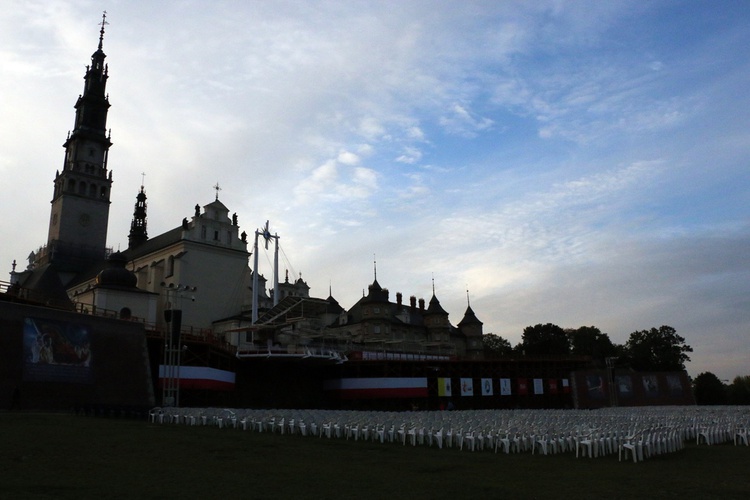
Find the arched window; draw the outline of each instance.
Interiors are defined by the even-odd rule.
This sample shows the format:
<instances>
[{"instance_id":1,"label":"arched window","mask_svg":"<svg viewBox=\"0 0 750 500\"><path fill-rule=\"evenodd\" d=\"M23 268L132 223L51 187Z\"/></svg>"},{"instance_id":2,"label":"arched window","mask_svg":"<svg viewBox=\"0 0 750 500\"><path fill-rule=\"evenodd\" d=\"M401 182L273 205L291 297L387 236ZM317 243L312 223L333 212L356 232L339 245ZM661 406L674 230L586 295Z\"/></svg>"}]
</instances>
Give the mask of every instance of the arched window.
<instances>
[{"instance_id":1,"label":"arched window","mask_svg":"<svg viewBox=\"0 0 750 500\"><path fill-rule=\"evenodd\" d=\"M76 182L74 179L70 179L68 182L68 191L71 192L75 192Z\"/></svg>"},{"instance_id":2,"label":"arched window","mask_svg":"<svg viewBox=\"0 0 750 500\"><path fill-rule=\"evenodd\" d=\"M91 184L89 188L89 195L91 198L95 198L96 197L97 187L95 184Z\"/></svg>"},{"instance_id":3,"label":"arched window","mask_svg":"<svg viewBox=\"0 0 750 500\"><path fill-rule=\"evenodd\" d=\"M86 191L86 184L85 182L81 182L78 186L78 194L83 195L85 195Z\"/></svg>"}]
</instances>

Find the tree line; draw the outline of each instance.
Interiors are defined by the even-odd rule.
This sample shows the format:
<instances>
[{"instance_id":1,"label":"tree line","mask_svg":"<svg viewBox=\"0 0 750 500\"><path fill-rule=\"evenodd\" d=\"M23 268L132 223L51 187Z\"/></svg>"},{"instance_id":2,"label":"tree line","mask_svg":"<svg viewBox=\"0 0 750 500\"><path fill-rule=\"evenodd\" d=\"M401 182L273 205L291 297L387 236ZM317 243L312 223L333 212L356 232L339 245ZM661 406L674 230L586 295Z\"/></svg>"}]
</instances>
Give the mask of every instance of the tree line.
<instances>
[{"instance_id":1,"label":"tree line","mask_svg":"<svg viewBox=\"0 0 750 500\"><path fill-rule=\"evenodd\" d=\"M750 404L750 376L736 376L730 385L721 380L713 372L704 372L693 378L693 387L697 405L746 405Z\"/></svg>"},{"instance_id":2,"label":"tree line","mask_svg":"<svg viewBox=\"0 0 750 500\"><path fill-rule=\"evenodd\" d=\"M638 371L685 371L685 363L690 361L689 355L693 350L672 326L665 326L632 332L626 343L621 345L613 343L607 334L594 326L583 326L576 329L564 329L552 323L527 326L523 331L521 342L514 346L505 338L491 333L483 336L485 359L516 357L550 357L589 356L596 367L605 367L608 359L618 368L628 368Z\"/></svg>"},{"instance_id":3,"label":"tree line","mask_svg":"<svg viewBox=\"0 0 750 500\"><path fill-rule=\"evenodd\" d=\"M690 361L689 355L693 350L672 326L665 326L632 332L625 344L614 344L607 334L593 326L582 326L576 329L564 329L552 323L527 326L523 331L521 342L514 346L506 338L490 333L483 336L485 359L532 357L540 358L549 357L588 356L596 368L605 368L609 359L612 367L637 371L685 371L685 363ZM736 376L730 385L710 372L704 372L695 377L692 381L696 403L700 405L750 405L750 376Z\"/></svg>"}]
</instances>

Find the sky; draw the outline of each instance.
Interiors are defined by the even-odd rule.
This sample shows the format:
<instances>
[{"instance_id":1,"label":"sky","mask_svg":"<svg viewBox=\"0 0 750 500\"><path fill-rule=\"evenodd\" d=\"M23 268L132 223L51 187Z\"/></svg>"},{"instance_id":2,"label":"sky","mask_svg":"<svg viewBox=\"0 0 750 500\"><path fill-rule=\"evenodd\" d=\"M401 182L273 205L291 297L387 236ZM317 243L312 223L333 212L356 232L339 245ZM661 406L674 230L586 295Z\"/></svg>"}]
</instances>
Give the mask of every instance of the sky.
<instances>
[{"instance_id":1,"label":"sky","mask_svg":"<svg viewBox=\"0 0 750 500\"><path fill-rule=\"evenodd\" d=\"M670 324L694 350L686 369L693 376L708 370L725 380L750 373L750 5L744 1L394 1L111 1L13 0L0 11L0 171L4 180L0 208L0 280L8 280L13 259L24 269L30 252L45 244L55 171L62 168L65 137L74 124L74 101L83 90L84 70L97 46L102 10L108 11L103 47L109 67L112 190L108 246L125 250L136 196L143 181L148 199L148 234L152 237L178 226L196 204L207 205L218 195L250 235L266 223L280 238L282 271L307 281L312 296L326 298L330 291L344 308L352 307L375 278L391 292L430 300L433 290L455 326L470 304L488 332L518 343L526 326L550 322L565 328L596 326L616 343L625 343L632 332ZM272 281L272 250L261 249L259 271Z\"/></svg>"}]
</instances>

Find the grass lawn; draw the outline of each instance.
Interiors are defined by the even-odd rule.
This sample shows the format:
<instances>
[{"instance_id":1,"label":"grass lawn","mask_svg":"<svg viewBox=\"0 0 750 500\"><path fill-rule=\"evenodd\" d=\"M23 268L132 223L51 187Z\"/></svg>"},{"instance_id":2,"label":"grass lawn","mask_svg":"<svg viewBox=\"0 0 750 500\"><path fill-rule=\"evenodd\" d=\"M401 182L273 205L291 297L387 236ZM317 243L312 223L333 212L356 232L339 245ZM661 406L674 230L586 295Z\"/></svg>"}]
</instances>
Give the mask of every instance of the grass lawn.
<instances>
[{"instance_id":1,"label":"grass lawn","mask_svg":"<svg viewBox=\"0 0 750 500\"><path fill-rule=\"evenodd\" d=\"M2 498L270 498L355 498L392 499L525 498L578 499L651 498L750 499L750 448L728 444L712 446L689 444L685 450L671 455L662 455L640 463L618 462L616 455L593 459L577 458L569 453L547 456L524 454L511 455L386 444L249 432L239 430L150 424L143 421L86 417L63 414L0 413L0 490Z\"/></svg>"}]
</instances>

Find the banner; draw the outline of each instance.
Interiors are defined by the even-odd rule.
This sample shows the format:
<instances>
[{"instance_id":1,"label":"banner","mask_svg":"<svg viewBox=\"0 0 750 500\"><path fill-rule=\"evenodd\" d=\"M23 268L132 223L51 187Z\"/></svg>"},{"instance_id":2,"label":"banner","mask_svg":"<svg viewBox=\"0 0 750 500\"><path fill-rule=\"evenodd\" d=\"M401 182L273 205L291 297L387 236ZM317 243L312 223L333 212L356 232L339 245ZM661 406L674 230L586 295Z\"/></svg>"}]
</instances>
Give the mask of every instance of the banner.
<instances>
[{"instance_id":1,"label":"banner","mask_svg":"<svg viewBox=\"0 0 750 500\"><path fill-rule=\"evenodd\" d=\"M646 397L654 398L658 396L659 390L657 378L655 375L643 375L642 379L644 390Z\"/></svg>"},{"instance_id":2,"label":"banner","mask_svg":"<svg viewBox=\"0 0 750 500\"><path fill-rule=\"evenodd\" d=\"M624 398L629 398L633 397L633 386L632 379L630 375L619 375L615 377L615 381L619 397Z\"/></svg>"},{"instance_id":3,"label":"banner","mask_svg":"<svg viewBox=\"0 0 750 500\"><path fill-rule=\"evenodd\" d=\"M427 378L418 377L408 378L394 378L348 378L328 380L324 383L324 390L338 392L341 398L348 399L404 398L422 398L428 396Z\"/></svg>"},{"instance_id":4,"label":"banner","mask_svg":"<svg viewBox=\"0 0 750 500\"><path fill-rule=\"evenodd\" d=\"M600 374L596 373L586 375L586 381L589 399L600 400L605 399L605 391L604 378Z\"/></svg>"},{"instance_id":5,"label":"banner","mask_svg":"<svg viewBox=\"0 0 750 500\"><path fill-rule=\"evenodd\" d=\"M503 378L501 379L500 380L500 394L503 396L507 396L512 394L511 385L511 379L507 378Z\"/></svg>"},{"instance_id":6,"label":"banner","mask_svg":"<svg viewBox=\"0 0 750 500\"><path fill-rule=\"evenodd\" d=\"M557 379L549 379L548 381L549 393L552 394L557 394L558 390Z\"/></svg>"},{"instance_id":7,"label":"banner","mask_svg":"<svg viewBox=\"0 0 750 500\"><path fill-rule=\"evenodd\" d=\"M543 379L535 379L533 380L534 384L534 394L542 394L544 393L543 384Z\"/></svg>"},{"instance_id":8,"label":"banner","mask_svg":"<svg viewBox=\"0 0 750 500\"><path fill-rule=\"evenodd\" d=\"M526 395L528 394L528 390L527 379L523 378L519 378L518 381L518 394L521 395Z\"/></svg>"},{"instance_id":9,"label":"banner","mask_svg":"<svg viewBox=\"0 0 750 500\"><path fill-rule=\"evenodd\" d=\"M667 383L669 390L671 396L675 397L679 397L683 395L682 382L681 384L680 376L675 374L667 375Z\"/></svg>"},{"instance_id":10,"label":"banner","mask_svg":"<svg viewBox=\"0 0 750 500\"><path fill-rule=\"evenodd\" d=\"M234 389L235 385L236 376L234 372L207 367L191 366L171 366L159 365L159 371L160 383L164 385L168 377L178 378L180 389L212 390L221 391L230 391Z\"/></svg>"},{"instance_id":11,"label":"banner","mask_svg":"<svg viewBox=\"0 0 750 500\"><path fill-rule=\"evenodd\" d=\"M473 396L474 394L473 383L473 379L469 378L461 378L461 396Z\"/></svg>"},{"instance_id":12,"label":"banner","mask_svg":"<svg viewBox=\"0 0 750 500\"><path fill-rule=\"evenodd\" d=\"M25 318L23 326L23 379L29 381L41 381L71 383L93 383L91 336L87 326L49 319L31 318Z\"/></svg>"},{"instance_id":13,"label":"banner","mask_svg":"<svg viewBox=\"0 0 750 500\"><path fill-rule=\"evenodd\" d=\"M452 397L452 386L450 378L438 378L438 396L443 397Z\"/></svg>"},{"instance_id":14,"label":"banner","mask_svg":"<svg viewBox=\"0 0 750 500\"><path fill-rule=\"evenodd\" d=\"M566 394L571 392L571 389L569 379L565 378L563 380L562 378L562 383L563 393L567 393Z\"/></svg>"},{"instance_id":15,"label":"banner","mask_svg":"<svg viewBox=\"0 0 750 500\"><path fill-rule=\"evenodd\" d=\"M493 396L492 379L490 378L484 378L481 380L482 388L482 395L485 396Z\"/></svg>"}]
</instances>

